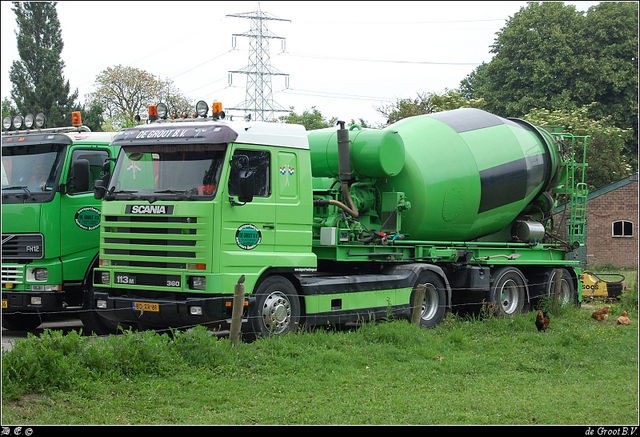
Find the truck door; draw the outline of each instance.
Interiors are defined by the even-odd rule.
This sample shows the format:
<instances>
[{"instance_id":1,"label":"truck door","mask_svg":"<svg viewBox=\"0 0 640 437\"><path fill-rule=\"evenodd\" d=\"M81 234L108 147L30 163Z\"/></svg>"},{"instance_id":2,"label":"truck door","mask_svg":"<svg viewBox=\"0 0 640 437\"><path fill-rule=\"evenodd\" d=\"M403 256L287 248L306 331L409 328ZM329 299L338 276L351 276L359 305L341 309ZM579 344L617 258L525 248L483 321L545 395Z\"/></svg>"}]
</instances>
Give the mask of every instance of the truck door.
<instances>
[{"instance_id":1,"label":"truck door","mask_svg":"<svg viewBox=\"0 0 640 437\"><path fill-rule=\"evenodd\" d=\"M94 255L84 254L84 256L78 256L85 251L97 252L99 244L100 207L101 201L94 198L93 189L95 181L103 176L102 169L102 164L109 156L108 149L92 149L76 148L72 151L66 186L66 193L61 196L60 222L61 226L61 255L65 280L81 281ZM90 182L89 191L83 192L78 192L73 185L73 162L78 159L85 159L89 161L90 167Z\"/></svg>"},{"instance_id":2,"label":"truck door","mask_svg":"<svg viewBox=\"0 0 640 437\"><path fill-rule=\"evenodd\" d=\"M297 153L298 152L281 150L276 153L277 157L276 182L273 184L277 195L276 222L275 252L283 252L305 254L311 253L311 232L312 210L310 205L303 204L300 190L301 182L307 175L302 174Z\"/></svg>"},{"instance_id":3,"label":"truck door","mask_svg":"<svg viewBox=\"0 0 640 437\"><path fill-rule=\"evenodd\" d=\"M222 272L246 274L256 273L266 266L271 266L274 260L275 230L275 194L272 188L274 173L271 152L257 147L240 146L234 151L229 175L229 179L225 197L222 201L222 228L221 243L222 253L220 264ZM240 173L252 172L253 178L253 200L240 205L238 201Z\"/></svg>"}]
</instances>

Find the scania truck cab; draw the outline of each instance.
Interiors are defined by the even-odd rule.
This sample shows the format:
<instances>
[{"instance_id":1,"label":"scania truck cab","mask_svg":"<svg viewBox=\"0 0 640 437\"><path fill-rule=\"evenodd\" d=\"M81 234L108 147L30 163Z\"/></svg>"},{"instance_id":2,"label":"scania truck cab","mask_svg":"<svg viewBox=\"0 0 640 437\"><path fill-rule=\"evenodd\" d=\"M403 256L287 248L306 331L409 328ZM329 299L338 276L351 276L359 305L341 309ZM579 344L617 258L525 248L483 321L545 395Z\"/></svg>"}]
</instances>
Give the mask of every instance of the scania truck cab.
<instances>
[{"instance_id":1,"label":"scania truck cab","mask_svg":"<svg viewBox=\"0 0 640 437\"><path fill-rule=\"evenodd\" d=\"M52 314L73 313L84 319L91 311L87 306L86 293L92 276L91 272L97 261L101 215L99 201L93 197L94 182L104 176L103 164L116 156L115 148L110 144L115 132L93 132L81 123L80 112L73 114L74 125L69 127L44 128L45 119L44 114L8 117L3 120L2 153L2 327L11 330L28 330L36 328Z\"/></svg>"}]
</instances>

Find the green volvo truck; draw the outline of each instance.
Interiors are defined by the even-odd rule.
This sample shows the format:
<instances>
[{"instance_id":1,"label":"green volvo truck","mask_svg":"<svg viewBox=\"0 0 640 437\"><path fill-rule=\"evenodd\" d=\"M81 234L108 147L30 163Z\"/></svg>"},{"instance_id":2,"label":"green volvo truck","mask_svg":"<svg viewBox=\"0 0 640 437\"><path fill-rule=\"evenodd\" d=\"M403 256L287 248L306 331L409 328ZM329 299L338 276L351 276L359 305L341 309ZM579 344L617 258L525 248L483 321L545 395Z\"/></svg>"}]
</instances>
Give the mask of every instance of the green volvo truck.
<instances>
[{"instance_id":1,"label":"green volvo truck","mask_svg":"<svg viewBox=\"0 0 640 437\"><path fill-rule=\"evenodd\" d=\"M302 125L224 120L219 110L209 118L207 104L199 101L198 117L174 122L153 115L146 124L120 131L111 144L120 150L113 172L96 185L96 197L104 199L100 227L100 261L93 274L92 305L106 320L154 329L183 328L198 325L224 329L230 323L234 286L242 280L247 293L243 326L244 338L294 332L304 325L341 324L389 316L410 317L414 305L422 308L420 323L428 328L441 323L447 311L491 303L500 314L523 312L553 291L555 274L561 273L561 299L579 302L581 261L576 255L584 241L584 210L578 206L572 210L569 236L561 239L551 231L552 210L559 195L571 197L576 204L584 201L583 164L575 164L570 143L581 143L580 138L539 128L519 119L506 119L478 109L468 108L407 118L380 130L339 124L334 128L306 132ZM414 303L417 287L424 284L424 300Z\"/></svg>"},{"instance_id":2,"label":"green volvo truck","mask_svg":"<svg viewBox=\"0 0 640 437\"><path fill-rule=\"evenodd\" d=\"M117 157L117 147L110 145L115 133L95 133L82 124L79 112L73 114L74 127L44 128L46 120L43 114L3 118L2 154L2 327L12 330L29 330L37 327L52 314L73 313L85 318L91 311L87 297L93 276L92 271L98 260L100 213L101 202L94 198L93 190L94 182L104 176L104 161ZM97 319L102 329L109 325L102 319Z\"/></svg>"}]
</instances>

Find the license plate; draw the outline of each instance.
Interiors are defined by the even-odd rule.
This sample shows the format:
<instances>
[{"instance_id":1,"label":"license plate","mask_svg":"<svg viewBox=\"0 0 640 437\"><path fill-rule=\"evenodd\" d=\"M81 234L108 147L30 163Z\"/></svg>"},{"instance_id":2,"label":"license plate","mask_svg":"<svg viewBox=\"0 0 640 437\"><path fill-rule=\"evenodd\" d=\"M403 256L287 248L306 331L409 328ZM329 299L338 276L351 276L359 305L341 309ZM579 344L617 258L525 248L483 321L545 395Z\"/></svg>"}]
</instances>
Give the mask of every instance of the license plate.
<instances>
[{"instance_id":1,"label":"license plate","mask_svg":"<svg viewBox=\"0 0 640 437\"><path fill-rule=\"evenodd\" d=\"M135 276L133 276L125 274L116 274L115 277L115 283L118 284L136 284Z\"/></svg>"},{"instance_id":2,"label":"license plate","mask_svg":"<svg viewBox=\"0 0 640 437\"><path fill-rule=\"evenodd\" d=\"M142 311L159 312L159 304L155 303L137 302L133 302L133 309L137 311Z\"/></svg>"},{"instance_id":3,"label":"license plate","mask_svg":"<svg viewBox=\"0 0 640 437\"><path fill-rule=\"evenodd\" d=\"M8 308L8 304L7 302L9 301L5 300L2 300L2 308Z\"/></svg>"}]
</instances>

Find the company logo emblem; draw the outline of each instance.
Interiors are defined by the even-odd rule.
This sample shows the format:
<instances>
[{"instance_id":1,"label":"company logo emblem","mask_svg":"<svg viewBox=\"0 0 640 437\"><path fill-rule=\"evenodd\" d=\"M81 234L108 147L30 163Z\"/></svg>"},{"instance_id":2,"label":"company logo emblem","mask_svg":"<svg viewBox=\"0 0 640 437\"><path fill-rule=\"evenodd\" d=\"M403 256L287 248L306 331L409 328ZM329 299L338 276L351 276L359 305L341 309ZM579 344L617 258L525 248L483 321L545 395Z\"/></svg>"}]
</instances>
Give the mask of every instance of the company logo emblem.
<instances>
[{"instance_id":1,"label":"company logo emblem","mask_svg":"<svg viewBox=\"0 0 640 437\"><path fill-rule=\"evenodd\" d=\"M100 224L101 218L101 214L99 210L93 207L85 207L78 210L75 215L75 221L76 225L82 229L87 230L93 230L98 228Z\"/></svg>"},{"instance_id":2,"label":"company logo emblem","mask_svg":"<svg viewBox=\"0 0 640 437\"><path fill-rule=\"evenodd\" d=\"M165 215L169 215L173 214L173 205L128 205L125 209L125 214L150 214Z\"/></svg>"},{"instance_id":3,"label":"company logo emblem","mask_svg":"<svg viewBox=\"0 0 640 437\"><path fill-rule=\"evenodd\" d=\"M236 242L239 247L245 250L250 250L255 248L261 241L261 233L259 229L255 226L251 224L244 224L237 229L236 236Z\"/></svg>"}]
</instances>

